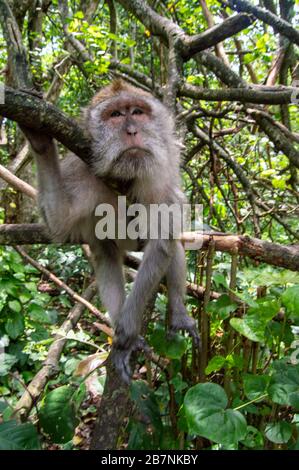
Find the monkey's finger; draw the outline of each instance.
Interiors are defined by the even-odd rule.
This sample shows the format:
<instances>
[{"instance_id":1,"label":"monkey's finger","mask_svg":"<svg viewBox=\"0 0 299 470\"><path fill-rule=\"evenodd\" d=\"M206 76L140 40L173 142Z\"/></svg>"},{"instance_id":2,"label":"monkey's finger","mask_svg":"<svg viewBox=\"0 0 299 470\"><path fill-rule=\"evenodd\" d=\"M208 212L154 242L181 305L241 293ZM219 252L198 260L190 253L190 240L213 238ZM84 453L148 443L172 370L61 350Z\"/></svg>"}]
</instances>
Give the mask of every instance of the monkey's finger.
<instances>
[{"instance_id":1,"label":"monkey's finger","mask_svg":"<svg viewBox=\"0 0 299 470\"><path fill-rule=\"evenodd\" d=\"M139 336L135 342L133 346L132 351L143 351L146 353L150 353L151 351L151 349L146 340L145 340L143 336Z\"/></svg>"},{"instance_id":2,"label":"monkey's finger","mask_svg":"<svg viewBox=\"0 0 299 470\"><path fill-rule=\"evenodd\" d=\"M181 330L186 332L190 335L194 342L195 347L196 347L201 350L201 340L196 325L194 321L191 322L191 321L190 317L188 317L188 321L184 322L181 322L176 325L172 325L167 335L167 338L171 340L177 332Z\"/></svg>"}]
</instances>

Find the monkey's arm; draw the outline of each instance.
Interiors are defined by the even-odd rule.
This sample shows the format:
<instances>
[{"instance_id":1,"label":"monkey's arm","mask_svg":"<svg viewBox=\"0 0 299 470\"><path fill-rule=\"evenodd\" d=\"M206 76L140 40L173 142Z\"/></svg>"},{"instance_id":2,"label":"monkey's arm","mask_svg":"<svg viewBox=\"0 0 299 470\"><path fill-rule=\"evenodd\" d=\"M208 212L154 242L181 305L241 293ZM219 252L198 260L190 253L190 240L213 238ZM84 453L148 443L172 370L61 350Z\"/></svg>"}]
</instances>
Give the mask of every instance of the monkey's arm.
<instances>
[{"instance_id":1,"label":"monkey's arm","mask_svg":"<svg viewBox=\"0 0 299 470\"><path fill-rule=\"evenodd\" d=\"M24 133L30 142L34 155L37 167L38 185L38 201L40 210L45 221L50 231L52 238L62 241L70 235L71 227L71 209L70 200L65 190L64 184L58 157L57 147L52 137L45 134L40 134L28 128L21 127Z\"/></svg>"}]
</instances>

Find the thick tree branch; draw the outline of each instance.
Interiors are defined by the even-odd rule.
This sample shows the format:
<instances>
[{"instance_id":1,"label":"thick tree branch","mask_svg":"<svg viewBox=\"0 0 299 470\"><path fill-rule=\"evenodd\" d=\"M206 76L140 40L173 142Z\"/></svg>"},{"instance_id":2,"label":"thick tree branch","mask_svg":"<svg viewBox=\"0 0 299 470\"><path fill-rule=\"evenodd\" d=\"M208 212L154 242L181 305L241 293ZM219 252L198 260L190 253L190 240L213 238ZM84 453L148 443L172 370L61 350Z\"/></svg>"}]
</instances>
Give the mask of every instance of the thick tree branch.
<instances>
[{"instance_id":1,"label":"thick tree branch","mask_svg":"<svg viewBox=\"0 0 299 470\"><path fill-rule=\"evenodd\" d=\"M152 34L160 36L163 42L168 45L175 39L177 43L177 47L181 52L181 57L185 60L189 59L198 52L209 48L236 34L249 26L252 22L250 16L246 14L237 15L227 19L222 23L211 28L203 33L189 37L177 24L155 12L147 3L141 0L117 0L124 8L132 13L136 17L150 30Z\"/></svg>"},{"instance_id":2,"label":"thick tree branch","mask_svg":"<svg viewBox=\"0 0 299 470\"><path fill-rule=\"evenodd\" d=\"M67 116L54 106L32 94L22 91L17 91L9 87L5 87L5 100L4 104L0 104L0 115L16 121L22 125L52 136L81 158L83 160L88 163L91 155L90 142L77 122Z\"/></svg>"},{"instance_id":3,"label":"thick tree branch","mask_svg":"<svg viewBox=\"0 0 299 470\"><path fill-rule=\"evenodd\" d=\"M182 236L182 241L188 243L197 242L203 246L198 245L198 249L206 250L212 238L215 242L215 250L220 251L234 253L238 252L240 255L249 257L271 265L281 267L295 271L299 271L299 245L293 245L285 246L246 236L238 235L221 234L210 232L212 233L184 233ZM46 233L46 228L40 224L4 224L0 226L0 245L34 244L39 243L52 243Z\"/></svg>"},{"instance_id":4,"label":"thick tree branch","mask_svg":"<svg viewBox=\"0 0 299 470\"><path fill-rule=\"evenodd\" d=\"M271 105L278 104L291 104L292 94L298 90L296 88L278 87L271 87L233 88L213 89L201 88L189 84L185 84L179 89L178 96L184 96L199 100L212 101L237 101L243 103L267 104Z\"/></svg>"},{"instance_id":5,"label":"thick tree branch","mask_svg":"<svg viewBox=\"0 0 299 470\"><path fill-rule=\"evenodd\" d=\"M290 40L290 42L297 44L299 47L299 32L291 26L291 24L268 10L257 6L252 5L251 3L246 0L226 0L223 4L229 5L233 10L246 12L255 16L255 17L272 26L275 32L279 32Z\"/></svg>"},{"instance_id":6,"label":"thick tree branch","mask_svg":"<svg viewBox=\"0 0 299 470\"><path fill-rule=\"evenodd\" d=\"M188 60L194 55L199 52L207 49L211 47L215 46L220 43L224 40L231 37L250 26L252 23L252 17L246 14L241 14L239 15L232 16L225 20L220 24L212 27L200 34L192 36L186 38L184 42L184 48L182 54L184 60Z\"/></svg>"}]
</instances>

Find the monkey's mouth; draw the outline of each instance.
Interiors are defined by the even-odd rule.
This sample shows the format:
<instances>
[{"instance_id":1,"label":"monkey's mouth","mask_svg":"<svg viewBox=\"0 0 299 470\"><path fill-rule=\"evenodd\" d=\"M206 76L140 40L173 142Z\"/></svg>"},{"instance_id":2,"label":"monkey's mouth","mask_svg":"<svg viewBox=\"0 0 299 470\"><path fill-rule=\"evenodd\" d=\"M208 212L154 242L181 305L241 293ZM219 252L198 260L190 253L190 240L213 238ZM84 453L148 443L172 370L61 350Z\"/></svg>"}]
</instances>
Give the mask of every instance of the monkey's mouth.
<instances>
[{"instance_id":1,"label":"monkey's mouth","mask_svg":"<svg viewBox=\"0 0 299 470\"><path fill-rule=\"evenodd\" d=\"M130 179L134 178L138 176L145 176L151 174L154 164L154 155L148 148L140 147L130 147L121 152L111 165L110 170L111 174L115 177L120 177L124 179Z\"/></svg>"},{"instance_id":2,"label":"monkey's mouth","mask_svg":"<svg viewBox=\"0 0 299 470\"><path fill-rule=\"evenodd\" d=\"M137 158L149 156L151 155L151 151L150 153L149 149L141 147L129 147L120 154L118 158L122 160L128 158Z\"/></svg>"}]
</instances>

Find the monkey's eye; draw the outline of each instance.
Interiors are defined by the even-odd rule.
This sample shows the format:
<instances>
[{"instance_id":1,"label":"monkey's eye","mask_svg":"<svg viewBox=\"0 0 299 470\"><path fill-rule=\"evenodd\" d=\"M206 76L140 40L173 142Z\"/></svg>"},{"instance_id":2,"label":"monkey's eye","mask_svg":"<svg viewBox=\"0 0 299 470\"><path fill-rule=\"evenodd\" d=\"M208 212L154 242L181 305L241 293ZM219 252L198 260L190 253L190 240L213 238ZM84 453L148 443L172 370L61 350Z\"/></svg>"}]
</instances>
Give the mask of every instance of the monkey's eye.
<instances>
[{"instance_id":1,"label":"monkey's eye","mask_svg":"<svg viewBox=\"0 0 299 470\"><path fill-rule=\"evenodd\" d=\"M115 110L116 111L111 112L110 117L113 117L111 118L116 117L122 116L121 115L121 113L119 111Z\"/></svg>"},{"instance_id":2,"label":"monkey's eye","mask_svg":"<svg viewBox=\"0 0 299 470\"><path fill-rule=\"evenodd\" d=\"M143 110L139 108L135 108L132 112L132 115L140 115L144 114Z\"/></svg>"}]
</instances>

